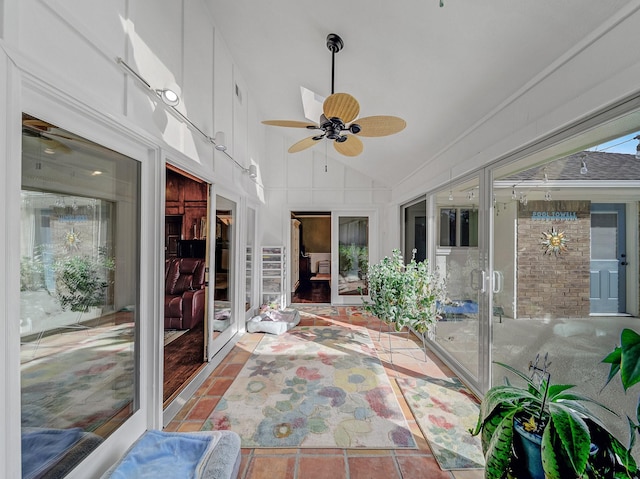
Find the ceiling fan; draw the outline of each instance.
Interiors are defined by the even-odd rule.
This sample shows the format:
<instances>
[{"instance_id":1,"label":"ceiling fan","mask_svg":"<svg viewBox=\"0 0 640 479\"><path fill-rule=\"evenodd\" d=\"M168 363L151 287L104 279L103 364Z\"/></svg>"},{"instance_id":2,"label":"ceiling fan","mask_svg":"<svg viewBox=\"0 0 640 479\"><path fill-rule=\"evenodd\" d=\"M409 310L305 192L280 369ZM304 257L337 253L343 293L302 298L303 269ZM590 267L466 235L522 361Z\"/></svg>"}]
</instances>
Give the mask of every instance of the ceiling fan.
<instances>
[{"instance_id":1,"label":"ceiling fan","mask_svg":"<svg viewBox=\"0 0 640 479\"><path fill-rule=\"evenodd\" d=\"M318 124L308 122L292 120L268 120L261 122L267 125L284 127L305 128L311 130L321 130L318 134L304 139L294 144L288 149L288 153L297 153L313 146L322 139L332 140L336 151L342 155L354 157L362 153L364 146L359 137L379 137L398 133L406 127L406 122L402 118L383 115L358 118L360 108L357 100L348 93L334 93L335 54L342 50L344 44L342 39L336 34L332 33L327 36L326 44L332 55L332 74L331 95L323 102L323 111Z\"/></svg>"}]
</instances>

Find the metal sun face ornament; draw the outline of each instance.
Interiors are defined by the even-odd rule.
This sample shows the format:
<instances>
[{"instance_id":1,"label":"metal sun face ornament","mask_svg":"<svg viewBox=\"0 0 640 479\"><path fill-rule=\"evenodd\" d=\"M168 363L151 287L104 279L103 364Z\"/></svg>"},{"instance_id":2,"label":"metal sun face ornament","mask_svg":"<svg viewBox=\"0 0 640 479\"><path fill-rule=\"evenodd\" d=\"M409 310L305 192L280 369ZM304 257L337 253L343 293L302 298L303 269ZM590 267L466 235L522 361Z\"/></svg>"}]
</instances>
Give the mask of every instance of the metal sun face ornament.
<instances>
[{"instance_id":1,"label":"metal sun face ornament","mask_svg":"<svg viewBox=\"0 0 640 479\"><path fill-rule=\"evenodd\" d=\"M553 226L550 231L542 233L542 239L541 243L544 250L544 254L553 254L556 256L567 250L566 244L568 241L566 237L564 232L558 232Z\"/></svg>"}]
</instances>

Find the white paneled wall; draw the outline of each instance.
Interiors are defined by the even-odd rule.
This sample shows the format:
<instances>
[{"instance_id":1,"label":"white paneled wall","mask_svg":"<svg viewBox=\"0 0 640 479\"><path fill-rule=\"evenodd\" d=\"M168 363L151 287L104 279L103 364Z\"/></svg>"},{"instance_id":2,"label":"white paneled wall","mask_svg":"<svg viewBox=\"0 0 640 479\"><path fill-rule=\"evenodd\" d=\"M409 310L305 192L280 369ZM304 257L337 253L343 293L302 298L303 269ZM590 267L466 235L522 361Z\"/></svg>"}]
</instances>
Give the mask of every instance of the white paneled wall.
<instances>
[{"instance_id":1,"label":"white paneled wall","mask_svg":"<svg viewBox=\"0 0 640 479\"><path fill-rule=\"evenodd\" d=\"M140 410L108 439L86 462L75 469L69 478L96 477L128 447L143 430L162 426L161 353L158 338L152 337L160 301L163 268L156 267L161 249L164 186L161 182L164 158L214 184L221 184L240 207L264 201L262 187L254 182L226 155L218 151L197 129L212 137L219 131L224 131L229 154L246 168L253 162L262 175L266 141L258 106L251 103L252 97L203 0L0 0L0 101L2 116L0 172L11 164L15 175L0 175L6 216L17 219L20 209L18 170L21 140L19 118L22 110L142 161L143 231L147 241L141 251L141 306L140 371L142 388ZM9 454L0 454L0 477L20 477L20 404L19 327L15 318L19 316L19 294L9 295L0 317L5 344L14 344L0 376L3 392L0 402L0 450ZM196 126L196 130L161 102L153 90L171 88L181 96L177 110ZM3 255L1 285L14 284L19 271L19 258ZM116 61L120 57L149 84L145 85ZM242 95L242 102L235 95L236 83ZM271 196L275 204L284 204L280 197ZM278 234L271 242L282 242Z\"/></svg>"},{"instance_id":2,"label":"white paneled wall","mask_svg":"<svg viewBox=\"0 0 640 479\"><path fill-rule=\"evenodd\" d=\"M233 127L233 62L223 39L216 30L214 44L214 76L213 83L215 107L214 110L214 122L215 132L220 131L225 132L227 152L234 157Z\"/></svg>"}]
</instances>

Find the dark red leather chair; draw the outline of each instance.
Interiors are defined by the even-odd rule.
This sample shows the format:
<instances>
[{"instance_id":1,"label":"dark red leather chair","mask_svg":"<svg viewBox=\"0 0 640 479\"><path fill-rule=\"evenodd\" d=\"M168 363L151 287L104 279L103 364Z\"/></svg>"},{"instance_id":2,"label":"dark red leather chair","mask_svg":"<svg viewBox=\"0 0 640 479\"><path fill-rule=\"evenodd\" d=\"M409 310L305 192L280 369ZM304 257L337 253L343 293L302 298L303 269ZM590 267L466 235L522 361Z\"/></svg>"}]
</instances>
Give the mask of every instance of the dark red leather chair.
<instances>
[{"instance_id":1,"label":"dark red leather chair","mask_svg":"<svg viewBox=\"0 0 640 479\"><path fill-rule=\"evenodd\" d=\"M191 329L204 320L205 292L205 259L193 258L171 258L166 260L165 271L164 329Z\"/></svg>"}]
</instances>

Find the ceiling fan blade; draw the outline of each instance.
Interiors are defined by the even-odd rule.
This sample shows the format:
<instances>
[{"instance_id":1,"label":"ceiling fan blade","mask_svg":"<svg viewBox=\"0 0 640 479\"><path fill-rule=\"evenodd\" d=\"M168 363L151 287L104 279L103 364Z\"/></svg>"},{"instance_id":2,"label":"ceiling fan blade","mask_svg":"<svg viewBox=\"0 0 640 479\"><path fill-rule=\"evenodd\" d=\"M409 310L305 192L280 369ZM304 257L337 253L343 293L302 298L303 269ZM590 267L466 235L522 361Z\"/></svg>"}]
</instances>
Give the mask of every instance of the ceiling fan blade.
<instances>
[{"instance_id":1,"label":"ceiling fan blade","mask_svg":"<svg viewBox=\"0 0 640 479\"><path fill-rule=\"evenodd\" d=\"M292 145L288 150L289 153L295 153L304 150L313 146L317 143L317 137L308 137Z\"/></svg>"},{"instance_id":2,"label":"ceiling fan blade","mask_svg":"<svg viewBox=\"0 0 640 479\"><path fill-rule=\"evenodd\" d=\"M406 121L401 118L393 116L382 116L371 116L358 119L355 123L361 127L361 131L357 134L360 136L367 137L376 137L385 136L397 133L406 127Z\"/></svg>"},{"instance_id":3,"label":"ceiling fan blade","mask_svg":"<svg viewBox=\"0 0 640 479\"><path fill-rule=\"evenodd\" d=\"M319 128L319 126L313 123L300 121L290 120L266 120L261 122L266 125L285 127L302 128Z\"/></svg>"},{"instance_id":4,"label":"ceiling fan blade","mask_svg":"<svg viewBox=\"0 0 640 479\"><path fill-rule=\"evenodd\" d=\"M340 118L345 123L349 123L357 117L359 113L359 103L354 97L346 93L336 93L331 95L324 101L323 108L324 115L329 119L335 117Z\"/></svg>"},{"instance_id":5,"label":"ceiling fan blade","mask_svg":"<svg viewBox=\"0 0 640 479\"><path fill-rule=\"evenodd\" d=\"M345 135L347 138L347 140L343 142L334 141L334 146L336 150L343 155L352 157L357 156L363 152L364 146L360 139L353 135Z\"/></svg>"}]
</instances>

